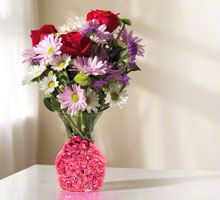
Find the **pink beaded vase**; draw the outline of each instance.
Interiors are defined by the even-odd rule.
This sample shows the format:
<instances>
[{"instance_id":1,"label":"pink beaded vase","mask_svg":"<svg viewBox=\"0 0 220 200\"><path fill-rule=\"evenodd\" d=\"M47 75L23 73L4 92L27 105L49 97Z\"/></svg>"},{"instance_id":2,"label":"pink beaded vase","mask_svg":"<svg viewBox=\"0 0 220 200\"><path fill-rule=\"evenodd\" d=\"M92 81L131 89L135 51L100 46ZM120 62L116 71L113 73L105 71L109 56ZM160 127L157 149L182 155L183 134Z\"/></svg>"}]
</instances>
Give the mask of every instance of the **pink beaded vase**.
<instances>
[{"instance_id":1,"label":"pink beaded vase","mask_svg":"<svg viewBox=\"0 0 220 200\"><path fill-rule=\"evenodd\" d=\"M105 157L94 142L93 136L92 132L95 124L98 119L102 113L95 113L79 112L75 115L71 116L64 112L60 112L62 113L58 113L65 125L67 134L67 141L57 156L55 162L56 169L58 181L61 188L66 191L79 192L92 191L99 190L103 184L105 175L106 167L106 161Z\"/></svg>"}]
</instances>

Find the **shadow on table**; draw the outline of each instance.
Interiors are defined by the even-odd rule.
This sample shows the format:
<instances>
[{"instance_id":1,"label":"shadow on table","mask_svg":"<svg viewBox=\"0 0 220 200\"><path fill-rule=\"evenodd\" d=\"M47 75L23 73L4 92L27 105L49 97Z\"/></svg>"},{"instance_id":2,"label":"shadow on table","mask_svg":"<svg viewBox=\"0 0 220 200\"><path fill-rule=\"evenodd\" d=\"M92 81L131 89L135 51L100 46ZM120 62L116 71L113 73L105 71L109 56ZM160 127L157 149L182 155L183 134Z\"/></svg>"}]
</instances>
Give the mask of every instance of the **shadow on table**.
<instances>
[{"instance_id":1,"label":"shadow on table","mask_svg":"<svg viewBox=\"0 0 220 200\"><path fill-rule=\"evenodd\" d=\"M204 181L208 179L220 179L220 178L219 174L216 175L214 174L210 175L202 175L198 176L184 177L159 179L148 179L128 180L123 180L119 181L105 182L102 187L101 190L102 191L107 191L124 190L139 189L143 188L158 187L173 185L185 183L195 182L200 181Z\"/></svg>"}]
</instances>

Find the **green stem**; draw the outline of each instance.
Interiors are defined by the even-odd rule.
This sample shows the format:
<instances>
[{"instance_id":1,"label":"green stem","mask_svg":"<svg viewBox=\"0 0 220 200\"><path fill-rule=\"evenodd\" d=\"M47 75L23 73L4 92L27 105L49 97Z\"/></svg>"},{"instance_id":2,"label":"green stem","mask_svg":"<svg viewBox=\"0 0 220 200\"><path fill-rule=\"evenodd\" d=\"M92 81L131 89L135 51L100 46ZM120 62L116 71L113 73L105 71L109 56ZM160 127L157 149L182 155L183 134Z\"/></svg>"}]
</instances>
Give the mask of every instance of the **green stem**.
<instances>
[{"instance_id":1,"label":"green stem","mask_svg":"<svg viewBox=\"0 0 220 200\"><path fill-rule=\"evenodd\" d=\"M123 92L121 91L125 88L126 84L123 84L123 85L120 90L119 92Z\"/></svg>"},{"instance_id":2,"label":"green stem","mask_svg":"<svg viewBox=\"0 0 220 200\"><path fill-rule=\"evenodd\" d=\"M70 127L65 123L67 133L68 139L72 138L73 135Z\"/></svg>"},{"instance_id":3,"label":"green stem","mask_svg":"<svg viewBox=\"0 0 220 200\"><path fill-rule=\"evenodd\" d=\"M66 118L69 122L71 124L81 137L83 139L87 139L83 134L72 121L69 117L70 116L66 115L66 114L62 109L62 112Z\"/></svg>"},{"instance_id":4,"label":"green stem","mask_svg":"<svg viewBox=\"0 0 220 200\"><path fill-rule=\"evenodd\" d=\"M107 109L111 107L108 105L103 105L100 110L99 112L102 112Z\"/></svg>"},{"instance_id":5,"label":"green stem","mask_svg":"<svg viewBox=\"0 0 220 200\"><path fill-rule=\"evenodd\" d=\"M122 28L120 31L116 39L117 41L119 39L125 27L125 26L124 22Z\"/></svg>"},{"instance_id":6,"label":"green stem","mask_svg":"<svg viewBox=\"0 0 220 200\"><path fill-rule=\"evenodd\" d=\"M67 72L67 70L66 70L63 72L68 79L68 81L70 81L69 76Z\"/></svg>"},{"instance_id":7,"label":"green stem","mask_svg":"<svg viewBox=\"0 0 220 200\"><path fill-rule=\"evenodd\" d=\"M85 129L85 124L83 116L83 112L80 112L80 117L81 125L81 129L84 133Z\"/></svg>"}]
</instances>

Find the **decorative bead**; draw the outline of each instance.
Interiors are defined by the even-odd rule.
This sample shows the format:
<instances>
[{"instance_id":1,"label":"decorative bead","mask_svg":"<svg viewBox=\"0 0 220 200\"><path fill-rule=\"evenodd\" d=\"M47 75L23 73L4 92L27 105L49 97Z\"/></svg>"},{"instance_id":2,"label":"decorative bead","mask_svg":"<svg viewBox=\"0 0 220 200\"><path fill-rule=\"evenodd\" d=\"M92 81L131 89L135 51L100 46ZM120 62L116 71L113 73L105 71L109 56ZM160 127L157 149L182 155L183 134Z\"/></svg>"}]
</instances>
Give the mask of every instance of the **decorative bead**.
<instances>
[{"instance_id":1,"label":"decorative bead","mask_svg":"<svg viewBox=\"0 0 220 200\"><path fill-rule=\"evenodd\" d=\"M87 140L83 140L78 136L74 136L64 145L61 151L57 156L55 166L56 164L57 175L60 186L63 190L70 191L80 192L81 191L92 191L100 189L104 181L105 172L106 166L106 159L102 153L95 144Z\"/></svg>"}]
</instances>

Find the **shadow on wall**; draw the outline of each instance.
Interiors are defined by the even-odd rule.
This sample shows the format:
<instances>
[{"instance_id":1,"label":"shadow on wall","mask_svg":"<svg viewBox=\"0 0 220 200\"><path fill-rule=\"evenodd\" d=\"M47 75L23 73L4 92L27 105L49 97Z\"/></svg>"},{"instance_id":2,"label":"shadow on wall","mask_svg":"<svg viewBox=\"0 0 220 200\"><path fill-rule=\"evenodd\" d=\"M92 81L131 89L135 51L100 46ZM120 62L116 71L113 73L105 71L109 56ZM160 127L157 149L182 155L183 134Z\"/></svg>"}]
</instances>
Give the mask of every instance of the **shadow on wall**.
<instances>
[{"instance_id":1,"label":"shadow on wall","mask_svg":"<svg viewBox=\"0 0 220 200\"><path fill-rule=\"evenodd\" d=\"M137 73L134 81L136 85L130 88L129 95L131 99L129 101L130 106L126 106L121 110L119 109L105 112L97 124L98 125L97 132L97 142L104 150L104 152L108 159L110 166L115 166L116 162L118 167L145 167L147 158L144 152L145 144L147 147L147 141L144 141L143 128L150 119L151 113L151 104L153 104L150 100L146 100L146 105L141 108L139 102L141 103L142 101L138 98L133 102L135 97L138 97L139 93L137 90L139 87L145 91L147 91L174 105L179 105L189 111L195 113L213 121L220 122L220 117L218 108L220 100L220 96L214 92L208 90L191 82L166 71L152 66L141 63L140 66L144 66L143 73ZM172 144L174 151L181 148L181 138L178 138L178 134L175 128L176 118L173 112L173 108L160 107L160 113L163 119L158 126L165 128L160 132L173 132L173 136L174 142ZM166 144L168 144L170 139L163 133L162 137L156 142L160 143L163 152L162 155L165 163L168 158L171 155L166 153ZM180 157L179 163L184 162ZM146 73L149 78L146 78ZM140 109L144 109L141 112Z\"/></svg>"},{"instance_id":2,"label":"shadow on wall","mask_svg":"<svg viewBox=\"0 0 220 200\"><path fill-rule=\"evenodd\" d=\"M166 102L179 106L191 113L195 113L216 123L220 121L219 107L220 97L218 93L214 92L192 82L186 74L178 75L178 66L174 66L174 72L169 72L169 65L167 70L164 66L154 66L145 61L138 64L142 67L142 72L135 75L133 79L134 86L130 89L129 94L130 100L129 102L130 106L121 111L113 111L105 114L99 124L97 140L106 153L110 166L129 167L144 167L148 166L148 162L153 162L147 157L147 153L143 153L146 148L150 155L151 150L146 140L151 135L150 128L149 128L145 138L142 134L144 133L143 127L151 127L148 124L151 117L151 105L153 102L146 98L146 105L142 107L143 111L139 109L142 97L138 96L137 88L141 88L145 95L151 94ZM163 119L157 124L160 128L161 136L157 138L157 142L160 146L157 151L161 151L159 158L161 162L159 167L168 167L179 166L184 167L184 149L181 149L184 143L178 135L177 118L172 107L165 106L161 103L159 117ZM136 18L133 22L135 31L143 36L148 40L153 40L176 51L182 52L209 59L219 63L218 50L213 48L171 33L165 32L150 25L145 24L142 20ZM201 155L195 150L197 141L192 142L191 153L194 161L191 165L198 166L198 159ZM169 151L167 145L172 145L172 152L180 152L173 157L176 161L172 162L169 158L173 156ZM139 8L145 8L147 5L140 5ZM159 2L161 8L163 8L163 2ZM191 127L192 131L195 125L192 122ZM187 140L195 140L193 136ZM108 131L108 134L102 132L101 130ZM135 97L137 103L132 103ZM158 25L154 17L154 24ZM164 133L170 133L171 137ZM172 5L178 7L179 12L179 5ZM161 18L158 18L159 25ZM151 153L155 153L154 148ZM159 54L157 59L160 60ZM161 13L159 9L157 13ZM163 14L165 10L161 10ZM181 12L177 15L181 16ZM180 164L173 164L177 162ZM169 56L172 57L171 53Z\"/></svg>"},{"instance_id":3,"label":"shadow on wall","mask_svg":"<svg viewBox=\"0 0 220 200\"><path fill-rule=\"evenodd\" d=\"M202 87L183 77L178 76L176 73L170 73L163 69L148 65L143 63L139 66L145 66L144 73L138 73L135 82L139 87L143 87L146 90L172 103L183 106L188 110L195 112L217 122L220 122L219 109L215 109L219 106L220 98L220 94L214 92ZM146 78L145 75L146 74L151 78Z\"/></svg>"}]
</instances>

